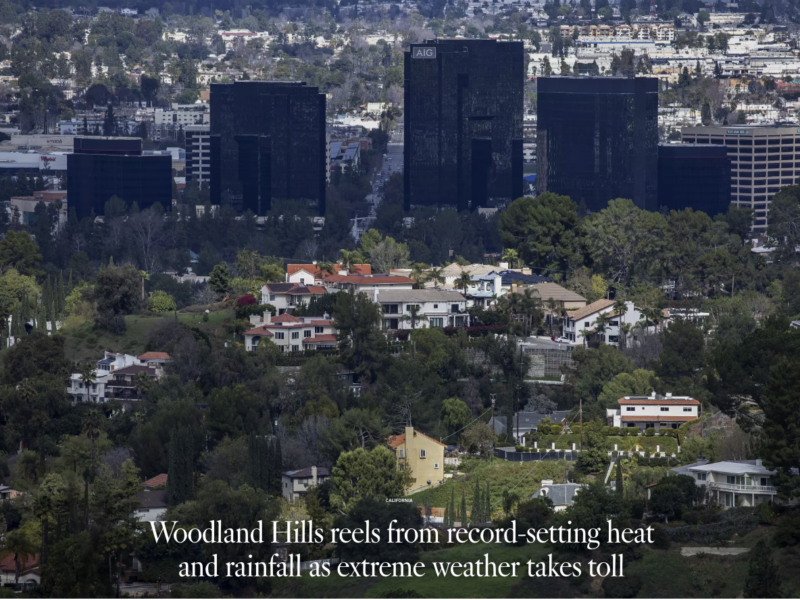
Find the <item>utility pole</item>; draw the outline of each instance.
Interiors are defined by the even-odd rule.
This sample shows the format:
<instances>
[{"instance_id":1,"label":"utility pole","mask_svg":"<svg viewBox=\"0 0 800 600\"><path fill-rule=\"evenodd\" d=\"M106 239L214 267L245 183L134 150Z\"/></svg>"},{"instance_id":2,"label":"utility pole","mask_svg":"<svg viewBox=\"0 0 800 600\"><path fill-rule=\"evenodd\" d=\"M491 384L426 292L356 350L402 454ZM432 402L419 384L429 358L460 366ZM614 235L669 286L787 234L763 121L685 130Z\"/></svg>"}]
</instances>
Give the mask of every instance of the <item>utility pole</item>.
<instances>
[{"instance_id":1,"label":"utility pole","mask_svg":"<svg viewBox=\"0 0 800 600\"><path fill-rule=\"evenodd\" d=\"M583 430L582 423L583 423L582 418L582 399L580 399L579 402L579 407L580 429L580 451L582 451Z\"/></svg>"},{"instance_id":2,"label":"utility pole","mask_svg":"<svg viewBox=\"0 0 800 600\"><path fill-rule=\"evenodd\" d=\"M491 418L493 433L494 434L496 426L495 419L494 411L495 407L495 401L496 393L490 394L492 407L492 420ZM492 450L490 456L490 465L493 461L494 447L494 436L493 434L492 443Z\"/></svg>"}]
</instances>

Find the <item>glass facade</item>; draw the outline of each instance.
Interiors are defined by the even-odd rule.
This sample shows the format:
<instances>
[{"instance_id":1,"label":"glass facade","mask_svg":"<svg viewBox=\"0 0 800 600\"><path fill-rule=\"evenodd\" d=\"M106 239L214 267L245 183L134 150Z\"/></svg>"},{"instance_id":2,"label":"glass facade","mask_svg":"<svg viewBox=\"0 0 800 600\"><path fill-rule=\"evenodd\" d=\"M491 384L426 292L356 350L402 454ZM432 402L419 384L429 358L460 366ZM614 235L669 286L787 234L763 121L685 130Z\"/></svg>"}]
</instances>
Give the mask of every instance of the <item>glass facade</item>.
<instances>
[{"instance_id":1,"label":"glass facade","mask_svg":"<svg viewBox=\"0 0 800 600\"><path fill-rule=\"evenodd\" d=\"M404 59L405 94L404 113L404 193L406 211L412 206L447 205L463 210L503 204L522 195L522 162L524 66L523 44L519 42L498 42L491 40L431 40L421 44L412 44Z\"/></svg>"},{"instance_id":2,"label":"glass facade","mask_svg":"<svg viewBox=\"0 0 800 600\"><path fill-rule=\"evenodd\" d=\"M212 204L231 204L239 213L248 210L263 216L270 208L273 199L307 200L316 204L321 215L325 213L326 163L325 113L325 96L315 87L310 87L301 82L238 81L231 84L212 84L210 98L210 188Z\"/></svg>"},{"instance_id":3,"label":"glass facade","mask_svg":"<svg viewBox=\"0 0 800 600\"><path fill-rule=\"evenodd\" d=\"M682 210L686 208L704 212L712 217L720 213L726 213L730 204L731 182L731 161L728 157L727 148L723 145L677 144L664 144L659 146L658 171L658 206L672 210Z\"/></svg>"},{"instance_id":4,"label":"glass facade","mask_svg":"<svg viewBox=\"0 0 800 600\"><path fill-rule=\"evenodd\" d=\"M537 82L537 156L537 188L540 193L546 191L569 196L578 204L583 202L590 211L602 210L612 198L630 198L640 208L657 211L658 125L658 80L650 78L574 77L540 77Z\"/></svg>"},{"instance_id":5,"label":"glass facade","mask_svg":"<svg viewBox=\"0 0 800 600\"><path fill-rule=\"evenodd\" d=\"M115 195L125 201L129 207L135 201L141 211L158 202L165 209L171 208L172 192L172 161L170 155L141 155L141 138L89 138L74 138L74 153L67 156L68 181L67 186L69 208L75 208L77 217L81 219L94 215L103 215L106 202Z\"/></svg>"}]
</instances>

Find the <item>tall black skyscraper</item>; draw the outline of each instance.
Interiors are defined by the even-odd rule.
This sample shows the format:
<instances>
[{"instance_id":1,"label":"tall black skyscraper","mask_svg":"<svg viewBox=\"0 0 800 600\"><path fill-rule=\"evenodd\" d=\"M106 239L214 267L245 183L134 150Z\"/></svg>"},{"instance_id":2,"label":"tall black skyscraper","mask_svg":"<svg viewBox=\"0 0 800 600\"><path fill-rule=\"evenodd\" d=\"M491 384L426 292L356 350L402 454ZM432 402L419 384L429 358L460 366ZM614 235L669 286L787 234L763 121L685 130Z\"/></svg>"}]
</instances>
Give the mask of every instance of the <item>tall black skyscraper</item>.
<instances>
[{"instance_id":1,"label":"tall black skyscraper","mask_svg":"<svg viewBox=\"0 0 800 600\"><path fill-rule=\"evenodd\" d=\"M728 156L728 149L725 145L685 144L660 144L658 159L658 206L673 210L682 210L686 208L704 212L712 217L720 213L726 213L730 204L731 186L731 160Z\"/></svg>"},{"instance_id":2,"label":"tall black skyscraper","mask_svg":"<svg viewBox=\"0 0 800 600\"><path fill-rule=\"evenodd\" d=\"M612 198L629 198L640 208L657 211L658 143L658 79L648 78L573 77L541 77L537 83L537 186L539 192L547 191L569 196L577 203L583 202L592 211L602 210Z\"/></svg>"},{"instance_id":3,"label":"tall black skyscraper","mask_svg":"<svg viewBox=\"0 0 800 600\"><path fill-rule=\"evenodd\" d=\"M75 208L78 219L96 215L103 215L106 202L114 195L126 202L129 207L135 202L141 210L159 202L164 209L171 208L172 192L172 161L170 155L143 155L141 138L75 137L74 142L74 153L67 156L68 188L68 203L70 208Z\"/></svg>"},{"instance_id":4,"label":"tall black skyscraper","mask_svg":"<svg viewBox=\"0 0 800 600\"><path fill-rule=\"evenodd\" d=\"M326 165L325 96L315 87L310 87L301 82L238 81L231 84L212 84L210 98L210 188L212 204L231 204L240 212L250 209L257 215L264 215L270 208L273 199L299 199L317 203L320 214L325 212Z\"/></svg>"},{"instance_id":5,"label":"tall black skyscraper","mask_svg":"<svg viewBox=\"0 0 800 600\"><path fill-rule=\"evenodd\" d=\"M404 154L404 191L406 210L412 205L454 205L460 210L488 205L493 201L509 201L522 195L524 58L523 42L498 42L491 40L434 40L412 45L410 51L405 53Z\"/></svg>"}]
</instances>

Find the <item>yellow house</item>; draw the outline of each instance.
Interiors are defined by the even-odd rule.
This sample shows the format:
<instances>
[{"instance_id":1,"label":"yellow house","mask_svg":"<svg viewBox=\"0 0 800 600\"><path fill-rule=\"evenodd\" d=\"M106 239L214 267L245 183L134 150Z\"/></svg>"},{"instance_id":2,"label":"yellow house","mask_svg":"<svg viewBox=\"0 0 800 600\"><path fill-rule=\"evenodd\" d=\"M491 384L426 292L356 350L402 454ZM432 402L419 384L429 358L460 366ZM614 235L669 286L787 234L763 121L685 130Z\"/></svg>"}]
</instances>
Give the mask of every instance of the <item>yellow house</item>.
<instances>
[{"instance_id":1,"label":"yellow house","mask_svg":"<svg viewBox=\"0 0 800 600\"><path fill-rule=\"evenodd\" d=\"M388 445L395 451L398 468L409 470L411 475L411 484L405 493L410 494L430 486L440 485L444 480L444 452L446 445L410 427L406 427L404 433L397 435L389 436Z\"/></svg>"}]
</instances>

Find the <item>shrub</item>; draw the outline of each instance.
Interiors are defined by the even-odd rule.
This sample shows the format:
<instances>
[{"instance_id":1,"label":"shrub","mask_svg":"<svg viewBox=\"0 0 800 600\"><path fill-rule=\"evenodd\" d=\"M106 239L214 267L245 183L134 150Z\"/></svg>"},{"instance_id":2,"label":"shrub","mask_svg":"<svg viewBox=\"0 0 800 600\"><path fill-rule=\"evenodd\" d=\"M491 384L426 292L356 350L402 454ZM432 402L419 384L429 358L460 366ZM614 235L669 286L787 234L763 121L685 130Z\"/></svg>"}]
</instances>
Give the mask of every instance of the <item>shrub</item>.
<instances>
[{"instance_id":1,"label":"shrub","mask_svg":"<svg viewBox=\"0 0 800 600\"><path fill-rule=\"evenodd\" d=\"M162 313L171 312L177 309L176 301L170 295L165 292L157 289L150 297L148 303L148 307L152 312Z\"/></svg>"},{"instance_id":2,"label":"shrub","mask_svg":"<svg viewBox=\"0 0 800 600\"><path fill-rule=\"evenodd\" d=\"M251 294L246 294L239 298L236 302L236 307L248 306L257 304L256 298Z\"/></svg>"},{"instance_id":3,"label":"shrub","mask_svg":"<svg viewBox=\"0 0 800 600\"><path fill-rule=\"evenodd\" d=\"M632 436L635 437L639 435L639 431L637 427L628 427L626 432L628 436Z\"/></svg>"},{"instance_id":4,"label":"shrub","mask_svg":"<svg viewBox=\"0 0 800 600\"><path fill-rule=\"evenodd\" d=\"M652 427L648 427L647 429L646 427L645 434L646 436L651 437L655 436L655 429Z\"/></svg>"},{"instance_id":5,"label":"shrub","mask_svg":"<svg viewBox=\"0 0 800 600\"><path fill-rule=\"evenodd\" d=\"M609 426L604 426L602 429L602 431L603 435L608 436L609 436L613 435L612 430L613 428Z\"/></svg>"},{"instance_id":6,"label":"shrub","mask_svg":"<svg viewBox=\"0 0 800 600\"><path fill-rule=\"evenodd\" d=\"M653 548L661 550L668 550L671 543L669 538L663 526L655 525L653 528L653 537L652 535L653 543Z\"/></svg>"},{"instance_id":7,"label":"shrub","mask_svg":"<svg viewBox=\"0 0 800 600\"><path fill-rule=\"evenodd\" d=\"M516 452L523 452L527 449L522 445L517 444L515 447Z\"/></svg>"},{"instance_id":8,"label":"shrub","mask_svg":"<svg viewBox=\"0 0 800 600\"><path fill-rule=\"evenodd\" d=\"M608 577L603 580L602 589L606 598L636 598L642 586L642 581L640 577L636 575L630 575L625 577Z\"/></svg>"},{"instance_id":9,"label":"shrub","mask_svg":"<svg viewBox=\"0 0 800 600\"><path fill-rule=\"evenodd\" d=\"M550 428L551 434L555 435L559 435L562 433L563 429L562 425L558 424L554 425L551 425Z\"/></svg>"}]
</instances>

